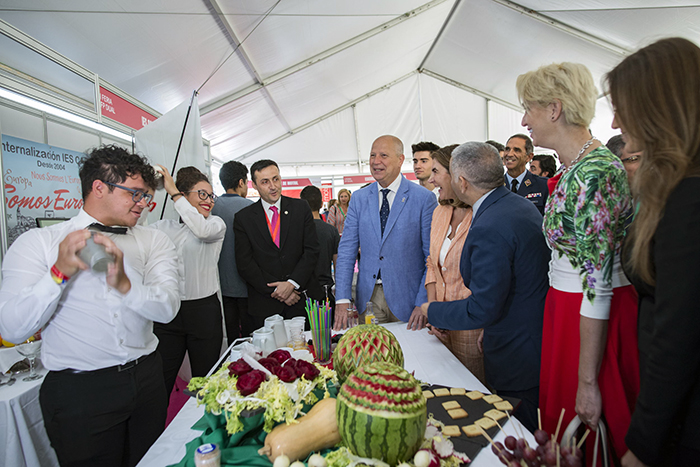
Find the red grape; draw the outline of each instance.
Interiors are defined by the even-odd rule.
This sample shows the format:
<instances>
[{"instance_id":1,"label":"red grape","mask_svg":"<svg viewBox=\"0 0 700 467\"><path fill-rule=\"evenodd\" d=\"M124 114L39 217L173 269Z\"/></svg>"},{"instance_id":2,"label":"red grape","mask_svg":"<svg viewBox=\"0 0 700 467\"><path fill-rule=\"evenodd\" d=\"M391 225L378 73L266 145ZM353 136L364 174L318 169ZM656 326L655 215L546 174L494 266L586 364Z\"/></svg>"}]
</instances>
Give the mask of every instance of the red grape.
<instances>
[{"instance_id":1,"label":"red grape","mask_svg":"<svg viewBox=\"0 0 700 467\"><path fill-rule=\"evenodd\" d=\"M545 456L544 458L545 462L548 466L555 466L556 464L556 459L557 457L555 452L553 451L548 451Z\"/></svg>"},{"instance_id":2,"label":"red grape","mask_svg":"<svg viewBox=\"0 0 700 467\"><path fill-rule=\"evenodd\" d=\"M517 448L523 451L527 448L527 443L525 439L524 438L521 438L517 439Z\"/></svg>"},{"instance_id":3,"label":"red grape","mask_svg":"<svg viewBox=\"0 0 700 467\"><path fill-rule=\"evenodd\" d=\"M536 442L540 445L545 445L548 440L550 440L550 438L548 434L543 430L537 430L534 432L534 436L536 440Z\"/></svg>"},{"instance_id":4,"label":"red grape","mask_svg":"<svg viewBox=\"0 0 700 467\"><path fill-rule=\"evenodd\" d=\"M511 436L507 436L505 439L505 445L508 449L513 450L516 448L517 442L515 437Z\"/></svg>"},{"instance_id":5,"label":"red grape","mask_svg":"<svg viewBox=\"0 0 700 467\"><path fill-rule=\"evenodd\" d=\"M539 457L544 458L545 454L546 454L546 450L544 446L541 445L537 447L536 451Z\"/></svg>"},{"instance_id":6,"label":"red grape","mask_svg":"<svg viewBox=\"0 0 700 467\"><path fill-rule=\"evenodd\" d=\"M498 442L494 442L492 446L492 452L498 456L504 449L504 447L502 443Z\"/></svg>"},{"instance_id":7,"label":"red grape","mask_svg":"<svg viewBox=\"0 0 700 467\"><path fill-rule=\"evenodd\" d=\"M537 452L533 449L529 447L526 447L523 451L523 458L527 461L532 461L536 459L537 457Z\"/></svg>"}]
</instances>

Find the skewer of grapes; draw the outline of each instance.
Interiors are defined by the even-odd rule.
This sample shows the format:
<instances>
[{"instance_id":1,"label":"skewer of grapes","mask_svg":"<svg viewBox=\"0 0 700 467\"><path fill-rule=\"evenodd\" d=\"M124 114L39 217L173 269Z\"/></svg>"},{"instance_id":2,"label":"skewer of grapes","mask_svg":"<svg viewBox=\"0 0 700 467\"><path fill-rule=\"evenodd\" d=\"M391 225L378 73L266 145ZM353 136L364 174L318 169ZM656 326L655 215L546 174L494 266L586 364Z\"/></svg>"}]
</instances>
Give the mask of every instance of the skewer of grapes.
<instances>
[{"instance_id":1,"label":"skewer of grapes","mask_svg":"<svg viewBox=\"0 0 700 467\"><path fill-rule=\"evenodd\" d=\"M551 438L541 427L541 420L539 424L539 429L533 433L537 444L535 448L531 447L521 434L518 438L510 435L506 437L503 443L493 441L484 431L483 434L491 444L494 453L505 466L512 467L582 467L583 457L581 446L590 432L589 428L577 444L575 438L562 446L557 442L559 431L565 410L562 410L556 432ZM518 434L517 427L513 424L517 436Z\"/></svg>"}]
</instances>

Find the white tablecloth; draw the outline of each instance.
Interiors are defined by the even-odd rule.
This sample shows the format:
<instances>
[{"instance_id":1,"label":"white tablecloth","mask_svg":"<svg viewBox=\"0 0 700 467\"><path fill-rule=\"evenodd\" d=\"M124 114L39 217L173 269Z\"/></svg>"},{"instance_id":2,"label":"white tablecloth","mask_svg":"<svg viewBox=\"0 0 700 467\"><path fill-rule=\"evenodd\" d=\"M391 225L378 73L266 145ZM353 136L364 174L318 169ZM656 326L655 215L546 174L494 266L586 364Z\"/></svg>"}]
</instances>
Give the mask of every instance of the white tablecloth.
<instances>
[{"instance_id":1,"label":"white tablecloth","mask_svg":"<svg viewBox=\"0 0 700 467\"><path fill-rule=\"evenodd\" d=\"M6 385L0 386L0 465L10 467L59 467L55 452L51 447L45 430L39 402L39 391L43 378L33 381L26 382L22 380L28 373L23 373L16 376L17 382L11 386ZM38 372L44 376L48 371L42 368ZM5 375L3 382L8 380Z\"/></svg>"},{"instance_id":2,"label":"white tablecloth","mask_svg":"<svg viewBox=\"0 0 700 467\"><path fill-rule=\"evenodd\" d=\"M405 323L392 323L383 325L396 335L403 350L405 362L404 367L409 371L414 371L415 377L425 382L488 392L481 382L466 369L461 363L436 337L429 335L426 329L419 331L408 331ZM138 465L138 467L162 467L179 462L186 453L185 444L200 435L200 431L190 430L191 426L203 416L204 406L196 407L196 400L188 401L163 434L150 449ZM474 467L503 466L488 447L483 449L470 465ZM493 439L503 441L506 434L517 436L511 422L503 424L505 432L501 432ZM522 428L530 445L536 445L534 438L526 429Z\"/></svg>"}]
</instances>

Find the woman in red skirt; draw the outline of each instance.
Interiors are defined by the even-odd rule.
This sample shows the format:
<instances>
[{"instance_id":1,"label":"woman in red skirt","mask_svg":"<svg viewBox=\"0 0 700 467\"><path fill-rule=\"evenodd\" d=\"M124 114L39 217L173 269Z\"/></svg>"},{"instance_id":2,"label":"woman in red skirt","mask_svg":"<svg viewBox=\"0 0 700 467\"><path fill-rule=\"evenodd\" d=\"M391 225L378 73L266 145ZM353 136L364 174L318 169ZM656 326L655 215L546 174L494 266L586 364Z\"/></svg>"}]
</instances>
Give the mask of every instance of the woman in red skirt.
<instances>
[{"instance_id":1,"label":"woman in red skirt","mask_svg":"<svg viewBox=\"0 0 700 467\"><path fill-rule=\"evenodd\" d=\"M602 417L608 428L614 457L620 459L627 450L624 440L639 388L637 337L637 295L621 269L619 255L626 220L633 210L626 173L620 160L590 134L588 127L594 115L597 92L590 71L582 64L562 63L549 65L518 77L517 89L526 113L521 122L531 133L535 145L556 150L562 165L545 210L543 229L552 252L550 267L550 287L545 304L540 383L540 405L543 429L554 435L561 412L565 410L563 422L564 428L577 414L590 428L595 428Z\"/></svg>"}]
</instances>

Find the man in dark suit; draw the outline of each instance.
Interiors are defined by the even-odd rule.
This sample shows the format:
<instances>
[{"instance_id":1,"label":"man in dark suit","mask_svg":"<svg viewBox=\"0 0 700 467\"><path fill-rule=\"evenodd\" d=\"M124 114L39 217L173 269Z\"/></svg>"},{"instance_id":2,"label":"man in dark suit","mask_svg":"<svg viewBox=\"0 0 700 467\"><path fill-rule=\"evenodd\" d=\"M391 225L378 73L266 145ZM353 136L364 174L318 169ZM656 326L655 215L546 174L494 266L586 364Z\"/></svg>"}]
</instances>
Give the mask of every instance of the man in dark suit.
<instances>
[{"instance_id":1,"label":"man in dark suit","mask_svg":"<svg viewBox=\"0 0 700 467\"><path fill-rule=\"evenodd\" d=\"M305 201L282 196L282 184L278 166L273 160L260 160L251 166L251 179L261 198L258 202L239 211L234 220L236 262L239 274L248 284L248 314L255 328L263 327L265 318L274 314L281 314L286 320L295 316L305 316L304 290L310 299L323 300L323 292L315 273L319 251L319 244L309 205Z\"/></svg>"},{"instance_id":2,"label":"man in dark suit","mask_svg":"<svg viewBox=\"0 0 700 467\"><path fill-rule=\"evenodd\" d=\"M439 328L456 330L484 328L483 346L486 380L498 394L520 398L523 402L516 414L526 427L533 432L537 427L537 416L542 328L545 297L548 289L548 262L550 255L541 230L542 217L531 203L507 190L502 184L502 164L496 150L486 143L468 142L453 150L450 166L453 188L462 201L473 206L473 219L462 253L460 271L465 284L473 293L466 299L457 301L424 303L421 307L430 324Z\"/></svg>"},{"instance_id":3,"label":"man in dark suit","mask_svg":"<svg viewBox=\"0 0 700 467\"><path fill-rule=\"evenodd\" d=\"M527 135L521 134L515 134L507 142L503 159L505 166L507 170L504 181L507 188L532 202L543 216L544 210L549 192L546 178L535 175L526 169L526 164L532 160L534 153L534 147L532 141Z\"/></svg>"}]
</instances>

